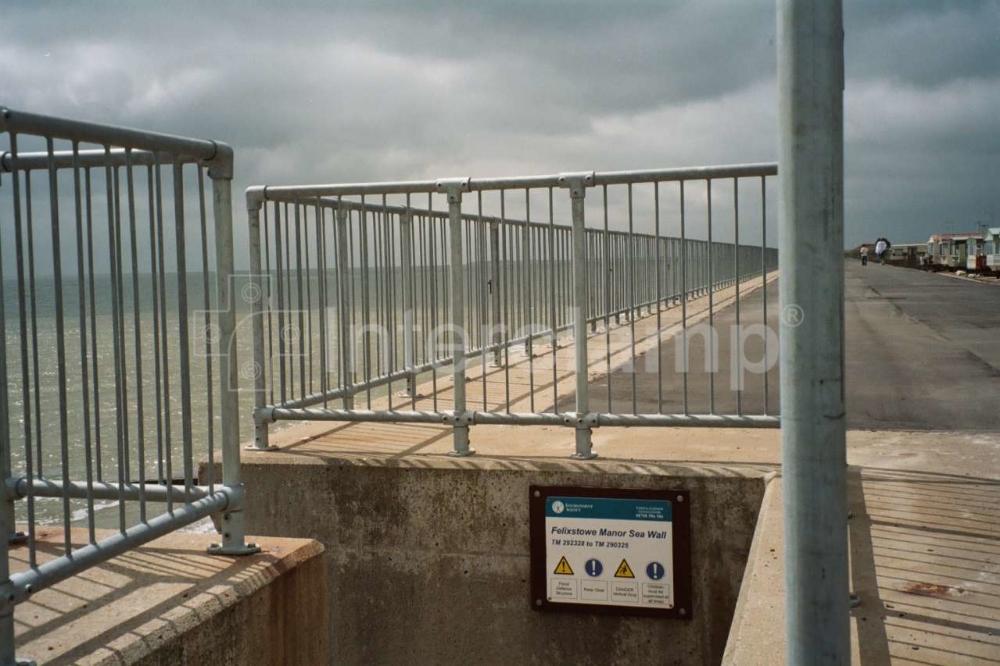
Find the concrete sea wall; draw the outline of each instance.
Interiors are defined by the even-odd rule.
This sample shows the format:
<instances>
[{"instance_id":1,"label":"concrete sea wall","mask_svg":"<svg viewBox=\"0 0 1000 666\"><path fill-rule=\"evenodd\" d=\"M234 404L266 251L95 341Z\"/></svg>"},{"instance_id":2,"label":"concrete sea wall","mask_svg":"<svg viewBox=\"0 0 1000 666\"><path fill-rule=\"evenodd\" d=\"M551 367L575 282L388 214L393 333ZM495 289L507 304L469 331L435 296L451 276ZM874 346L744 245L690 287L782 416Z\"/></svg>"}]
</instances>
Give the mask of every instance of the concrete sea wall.
<instances>
[{"instance_id":1,"label":"concrete sea wall","mask_svg":"<svg viewBox=\"0 0 1000 666\"><path fill-rule=\"evenodd\" d=\"M250 533L315 538L327 548L332 662L342 664L717 664L722 658L765 485L762 471L734 466L698 466L606 461L579 462L562 459L452 458L425 455L366 457L346 454L306 455L282 451L246 455L243 474L248 488L247 520ZM528 500L531 484L636 488L685 489L691 491L692 619L685 620L562 612L540 613L530 608Z\"/></svg>"}]
</instances>

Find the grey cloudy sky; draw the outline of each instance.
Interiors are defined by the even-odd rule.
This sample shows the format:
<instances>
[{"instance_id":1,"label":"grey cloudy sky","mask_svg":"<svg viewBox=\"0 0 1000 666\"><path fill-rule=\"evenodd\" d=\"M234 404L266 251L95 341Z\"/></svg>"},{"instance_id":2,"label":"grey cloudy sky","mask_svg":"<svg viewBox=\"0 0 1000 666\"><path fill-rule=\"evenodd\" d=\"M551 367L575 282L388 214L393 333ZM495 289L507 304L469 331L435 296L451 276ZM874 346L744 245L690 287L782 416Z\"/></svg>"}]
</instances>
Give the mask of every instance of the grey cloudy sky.
<instances>
[{"instance_id":1,"label":"grey cloudy sky","mask_svg":"<svg viewBox=\"0 0 1000 666\"><path fill-rule=\"evenodd\" d=\"M226 140L237 150L237 192L248 184L406 179L459 175L484 176L766 161L776 159L775 2L510 2L208 3L25 3L0 0L0 103L28 110ZM924 241L931 232L975 229L977 222L1000 222L1000 0L945 2L846 0L846 240L851 245L885 234L896 242Z\"/></svg>"}]
</instances>

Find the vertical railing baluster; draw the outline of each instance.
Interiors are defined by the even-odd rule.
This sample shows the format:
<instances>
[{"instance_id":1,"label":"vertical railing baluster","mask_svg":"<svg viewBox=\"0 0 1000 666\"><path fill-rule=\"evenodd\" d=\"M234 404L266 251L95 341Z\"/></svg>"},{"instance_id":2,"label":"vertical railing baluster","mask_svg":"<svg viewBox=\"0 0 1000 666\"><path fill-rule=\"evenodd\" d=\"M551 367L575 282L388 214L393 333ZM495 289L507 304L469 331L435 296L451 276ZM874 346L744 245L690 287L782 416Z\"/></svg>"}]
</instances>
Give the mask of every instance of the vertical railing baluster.
<instances>
[{"instance_id":1,"label":"vertical railing baluster","mask_svg":"<svg viewBox=\"0 0 1000 666\"><path fill-rule=\"evenodd\" d=\"M409 205L409 196L407 196L407 205L405 210L400 216L400 229L401 265L403 294L403 342L404 366L407 372L406 377L406 395L415 400L416 394L416 379L414 355L414 285L412 249L413 229L412 212Z\"/></svg>"}]
</instances>

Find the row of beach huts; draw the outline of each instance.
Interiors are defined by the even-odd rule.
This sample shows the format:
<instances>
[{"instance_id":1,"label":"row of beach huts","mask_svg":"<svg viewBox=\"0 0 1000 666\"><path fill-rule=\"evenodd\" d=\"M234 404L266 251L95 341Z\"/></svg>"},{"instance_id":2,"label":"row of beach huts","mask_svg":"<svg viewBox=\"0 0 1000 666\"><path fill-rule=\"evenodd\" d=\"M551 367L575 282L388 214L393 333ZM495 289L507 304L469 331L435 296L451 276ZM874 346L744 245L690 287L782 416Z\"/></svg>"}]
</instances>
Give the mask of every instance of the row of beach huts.
<instances>
[{"instance_id":1,"label":"row of beach huts","mask_svg":"<svg viewBox=\"0 0 1000 666\"><path fill-rule=\"evenodd\" d=\"M981 274L1000 275L1000 227L990 227L981 232L933 234L926 243L892 244L886 259L886 263L930 270L947 270ZM874 242L868 244L871 260L875 261ZM855 257L859 256L860 245L848 254Z\"/></svg>"}]
</instances>

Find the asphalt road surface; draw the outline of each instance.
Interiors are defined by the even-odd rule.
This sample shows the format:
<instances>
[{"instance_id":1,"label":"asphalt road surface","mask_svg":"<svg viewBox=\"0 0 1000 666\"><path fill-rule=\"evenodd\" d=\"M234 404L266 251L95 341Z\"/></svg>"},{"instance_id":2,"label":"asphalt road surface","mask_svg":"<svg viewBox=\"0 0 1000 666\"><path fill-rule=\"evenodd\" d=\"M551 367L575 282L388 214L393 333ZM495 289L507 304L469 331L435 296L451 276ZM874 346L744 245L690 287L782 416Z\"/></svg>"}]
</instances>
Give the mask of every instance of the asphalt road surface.
<instances>
[{"instance_id":1,"label":"asphalt road surface","mask_svg":"<svg viewBox=\"0 0 1000 666\"><path fill-rule=\"evenodd\" d=\"M866 268L853 259L846 264L846 365L848 421L851 428L945 429L950 430L1000 430L1000 287L909 269L870 264Z\"/></svg>"}]
</instances>

